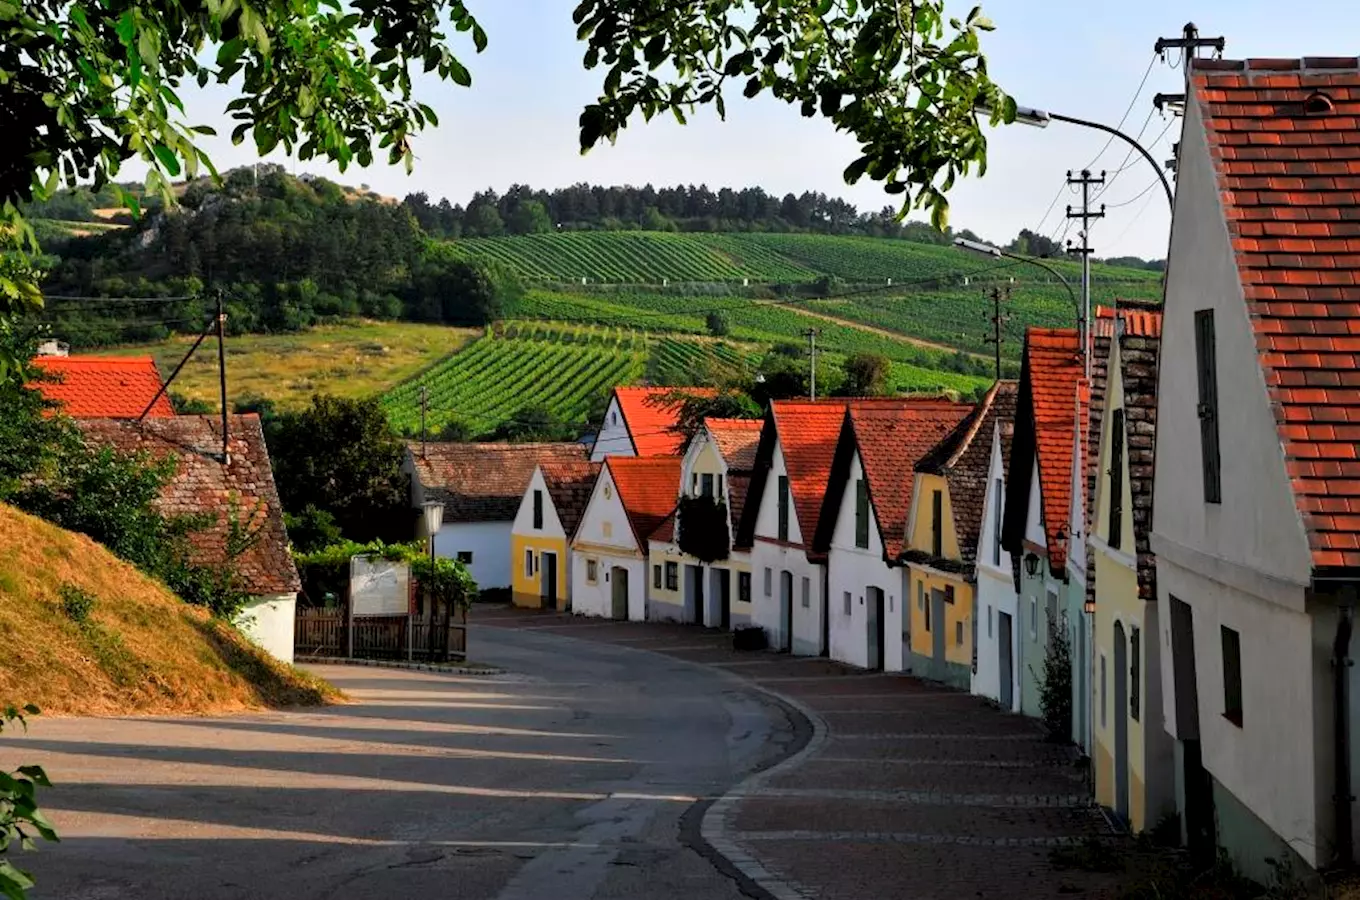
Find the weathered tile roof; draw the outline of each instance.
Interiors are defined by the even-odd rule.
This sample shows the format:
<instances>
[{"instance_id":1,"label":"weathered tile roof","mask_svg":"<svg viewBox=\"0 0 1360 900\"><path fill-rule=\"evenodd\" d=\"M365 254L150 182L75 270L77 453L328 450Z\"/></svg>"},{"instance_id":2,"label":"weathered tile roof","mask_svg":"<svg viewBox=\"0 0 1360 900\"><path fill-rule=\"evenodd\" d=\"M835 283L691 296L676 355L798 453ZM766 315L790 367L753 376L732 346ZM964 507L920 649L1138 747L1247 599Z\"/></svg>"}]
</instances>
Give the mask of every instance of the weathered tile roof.
<instances>
[{"instance_id":1,"label":"weathered tile roof","mask_svg":"<svg viewBox=\"0 0 1360 900\"><path fill-rule=\"evenodd\" d=\"M749 545L742 545L737 538L739 531L739 523L744 512L752 478L748 474L735 475L729 474L728 480L729 516L732 525L734 549L745 550L750 549Z\"/></svg>"},{"instance_id":2,"label":"weathered tile roof","mask_svg":"<svg viewBox=\"0 0 1360 900\"><path fill-rule=\"evenodd\" d=\"M1310 541L1316 568L1360 567L1360 370L1360 105L1360 60L1351 57L1292 60L1196 60L1191 71L1191 103L1198 104L1217 177L1221 202L1297 504Z\"/></svg>"},{"instance_id":3,"label":"weathered tile roof","mask_svg":"<svg viewBox=\"0 0 1360 900\"><path fill-rule=\"evenodd\" d=\"M1063 573L1066 561L1067 528L1070 516L1072 469L1078 414L1078 397L1088 398L1076 329L1031 327L1027 329L1017 405L1016 442L1025 440L1024 468L1037 456L1039 485L1028 485L1028 491L1039 490L1050 567L1056 572ZM1022 535L1027 506L1019 496L1010 494L1010 485L1029 481L1030 471L1017 471L1013 458L1008 486L1007 534ZM1007 540L1008 549L1018 545L1019 540ZM1012 455L1018 449L1013 442Z\"/></svg>"},{"instance_id":4,"label":"weathered tile roof","mask_svg":"<svg viewBox=\"0 0 1360 900\"><path fill-rule=\"evenodd\" d=\"M235 563L245 590L252 595L288 594L301 588L291 555L282 513L258 416L253 414L228 416L228 463L221 463L222 437L219 416L172 416L137 421L110 419L83 419L77 421L87 440L127 453L146 452L159 459L174 455L178 465L177 473L163 489L157 508L170 515L210 515L213 524L190 535L196 564L218 566L226 560L233 503L238 521L258 537Z\"/></svg>"},{"instance_id":5,"label":"weathered tile roof","mask_svg":"<svg viewBox=\"0 0 1360 900\"><path fill-rule=\"evenodd\" d=\"M574 459L549 459L539 464L546 487L568 540L572 538L588 503L601 467L600 463L593 463L584 458Z\"/></svg>"},{"instance_id":6,"label":"weathered tile roof","mask_svg":"<svg viewBox=\"0 0 1360 900\"><path fill-rule=\"evenodd\" d=\"M969 572L975 564L988 484L994 430L998 423L1003 425L1003 452L1009 445L1009 427L1013 425L1018 387L1017 381L997 381L964 421L960 422L951 434L922 459L916 471L944 475L949 489L949 496L960 553Z\"/></svg>"},{"instance_id":7,"label":"weathered tile roof","mask_svg":"<svg viewBox=\"0 0 1360 900\"><path fill-rule=\"evenodd\" d=\"M576 443L525 443L521 444L432 442L425 445L424 454L418 441L407 446L416 475L424 489L427 499L443 501L445 508L444 519L446 523L513 521L535 468L541 463L583 461L587 459L586 446Z\"/></svg>"},{"instance_id":8,"label":"weathered tile roof","mask_svg":"<svg viewBox=\"0 0 1360 900\"><path fill-rule=\"evenodd\" d=\"M677 506L682 461L679 457L661 456L657 457L611 457L605 461L639 546L643 547Z\"/></svg>"},{"instance_id":9,"label":"weathered tile roof","mask_svg":"<svg viewBox=\"0 0 1360 900\"><path fill-rule=\"evenodd\" d=\"M1096 307L1093 332L1088 423L1089 437L1100 441L1109 385L1108 370L1113 337L1118 333L1125 395L1126 458L1130 473L1130 496L1137 553L1139 593L1143 600L1155 600L1155 565L1149 548L1152 508L1153 455L1155 440L1157 367L1162 321L1160 309L1141 301L1117 300L1118 308ZM1088 518L1095 516L1095 502L1100 472L1100 446L1086 447L1086 506ZM1086 567L1086 585L1088 600L1095 602L1095 558L1088 553ZM1088 521L1086 538L1095 531L1095 523ZM1125 323L1116 331L1116 314Z\"/></svg>"},{"instance_id":10,"label":"weathered tile roof","mask_svg":"<svg viewBox=\"0 0 1360 900\"><path fill-rule=\"evenodd\" d=\"M66 414L74 418L137 418L156 399L147 417L174 416L168 392L155 398L162 385L161 377L152 357L76 356L42 356L31 361L37 368L60 380L35 382L29 386L38 389L47 399L59 402Z\"/></svg>"},{"instance_id":11,"label":"weathered tile roof","mask_svg":"<svg viewBox=\"0 0 1360 900\"><path fill-rule=\"evenodd\" d=\"M752 470L763 422L759 419L707 418L704 423L712 436L719 453L727 463L729 471L748 472Z\"/></svg>"},{"instance_id":12,"label":"weathered tile roof","mask_svg":"<svg viewBox=\"0 0 1360 900\"><path fill-rule=\"evenodd\" d=\"M715 396L717 391L711 388L654 386L656 387L615 387L614 394L638 457L676 455L685 441L685 436L673 430L678 420L676 407L663 399L668 395L677 392L698 396Z\"/></svg>"}]
</instances>

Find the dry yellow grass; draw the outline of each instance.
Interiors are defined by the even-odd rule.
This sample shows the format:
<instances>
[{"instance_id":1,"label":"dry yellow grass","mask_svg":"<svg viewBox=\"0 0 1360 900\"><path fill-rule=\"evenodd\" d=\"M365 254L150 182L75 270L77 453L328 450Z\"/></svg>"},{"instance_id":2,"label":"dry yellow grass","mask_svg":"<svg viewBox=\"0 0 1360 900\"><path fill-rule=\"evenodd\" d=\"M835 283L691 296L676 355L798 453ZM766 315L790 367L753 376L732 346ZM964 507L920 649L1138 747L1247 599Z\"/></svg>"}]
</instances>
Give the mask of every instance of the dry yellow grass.
<instances>
[{"instance_id":1,"label":"dry yellow grass","mask_svg":"<svg viewBox=\"0 0 1360 900\"><path fill-rule=\"evenodd\" d=\"M46 714L112 715L165 713L200 714L331 702L340 699L339 693L324 681L273 659L251 645L235 630L186 603L91 540L0 504L0 705L36 703ZM62 586L74 585L96 599L92 614L82 625L63 609Z\"/></svg>"},{"instance_id":2,"label":"dry yellow grass","mask_svg":"<svg viewBox=\"0 0 1360 900\"><path fill-rule=\"evenodd\" d=\"M296 409L306 405L315 392L355 399L379 394L459 348L481 333L476 329L394 322L359 321L325 326L294 334L232 336L227 339L227 366L229 402L257 396L273 400L280 409ZM172 393L216 404L219 390L216 346L205 342L172 385ZM163 377L168 377L193 342L191 337L177 337L164 342L118 347L106 352L122 355L149 354L155 357Z\"/></svg>"}]
</instances>

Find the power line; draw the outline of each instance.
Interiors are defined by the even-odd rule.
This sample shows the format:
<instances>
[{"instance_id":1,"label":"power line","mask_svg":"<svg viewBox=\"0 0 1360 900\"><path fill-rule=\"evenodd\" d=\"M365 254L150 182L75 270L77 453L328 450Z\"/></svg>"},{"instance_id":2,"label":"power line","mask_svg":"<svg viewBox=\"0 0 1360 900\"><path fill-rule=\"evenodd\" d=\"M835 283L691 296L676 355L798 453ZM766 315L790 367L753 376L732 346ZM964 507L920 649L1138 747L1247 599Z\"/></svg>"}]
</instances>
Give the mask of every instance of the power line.
<instances>
[{"instance_id":1,"label":"power line","mask_svg":"<svg viewBox=\"0 0 1360 900\"><path fill-rule=\"evenodd\" d=\"M1135 106L1149 77L1153 67L1158 59L1158 54L1154 52L1151 56L1133 97L1130 101L1123 115L1116 126L1116 130L1121 129ZM1090 170L1094 169L1095 164L1111 145L1115 135L1111 134L1102 148L1084 169Z\"/></svg>"},{"instance_id":2,"label":"power line","mask_svg":"<svg viewBox=\"0 0 1360 900\"><path fill-rule=\"evenodd\" d=\"M1159 179L1154 178L1145 188L1128 200L1117 203L1105 205L1107 210L1121 208L1129 205L1139 200L1145 195L1154 187L1160 183Z\"/></svg>"},{"instance_id":3,"label":"power line","mask_svg":"<svg viewBox=\"0 0 1360 900\"><path fill-rule=\"evenodd\" d=\"M1122 173L1137 163L1142 158L1134 159L1134 149L1130 148L1120 166L1109 177L1105 185L1092 199L1099 199L1113 184ZM1168 118L1167 124L1149 146L1154 147L1160 143L1175 122L1175 116Z\"/></svg>"}]
</instances>

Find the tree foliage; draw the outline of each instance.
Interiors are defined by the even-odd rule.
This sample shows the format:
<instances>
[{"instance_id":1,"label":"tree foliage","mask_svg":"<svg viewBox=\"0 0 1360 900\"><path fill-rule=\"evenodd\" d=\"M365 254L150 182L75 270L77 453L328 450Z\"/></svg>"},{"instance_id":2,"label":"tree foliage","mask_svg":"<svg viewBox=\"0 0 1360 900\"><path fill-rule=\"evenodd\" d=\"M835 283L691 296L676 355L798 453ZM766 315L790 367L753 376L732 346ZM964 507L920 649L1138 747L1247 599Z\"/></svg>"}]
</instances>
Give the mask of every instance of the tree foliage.
<instances>
[{"instance_id":1,"label":"tree foliage","mask_svg":"<svg viewBox=\"0 0 1360 900\"><path fill-rule=\"evenodd\" d=\"M675 416L675 422L670 429L688 439L698 432L707 418L733 418L754 419L762 416L762 409L748 394L737 388L727 387L707 396L680 389L649 397L645 403L672 412Z\"/></svg>"},{"instance_id":2,"label":"tree foliage","mask_svg":"<svg viewBox=\"0 0 1360 900\"><path fill-rule=\"evenodd\" d=\"M586 41L585 67L605 69L603 92L580 116L580 143L584 152L603 139L613 140L636 114L646 119L667 111L683 124L693 107L710 103L724 116L726 88L730 82L742 83L746 98L767 92L811 117L819 114L860 142L862 155L845 168L844 178L852 184L866 174L903 198L903 209L927 207L937 228L947 223L947 194L957 177L985 164L986 140L979 125L977 107L989 107L993 123L1014 120L1015 104L989 79L979 37L993 26L976 7L963 19L946 16L944 0L649 0L624 4L614 0L582 0L574 14L579 36Z\"/></svg>"},{"instance_id":3,"label":"tree foliage","mask_svg":"<svg viewBox=\"0 0 1360 900\"><path fill-rule=\"evenodd\" d=\"M7 859L5 855L16 842L21 849L30 850L35 848L33 837L39 837L48 841L59 841L58 837L51 823L37 806L36 797L38 787L52 787L42 767L27 765L8 773L0 772L0 894L13 900L22 900L26 890L34 886L32 877ZM25 715L38 715L39 709L35 706L27 705L20 709L10 705L0 708L0 731L18 724L26 729Z\"/></svg>"},{"instance_id":4,"label":"tree foliage","mask_svg":"<svg viewBox=\"0 0 1360 900\"><path fill-rule=\"evenodd\" d=\"M845 396L858 397L867 397L880 396L892 392L888 381L891 374L891 361L884 356L870 353L859 353L847 357L842 365L845 378L839 391Z\"/></svg>"},{"instance_id":5,"label":"tree foliage","mask_svg":"<svg viewBox=\"0 0 1360 900\"><path fill-rule=\"evenodd\" d=\"M359 541L410 532L409 490L407 476L401 471L406 447L392 429L383 410L375 399L354 400L318 395L305 410L280 416L268 426L266 437L283 508L294 515L302 515L308 506L328 512L345 536Z\"/></svg>"}]
</instances>

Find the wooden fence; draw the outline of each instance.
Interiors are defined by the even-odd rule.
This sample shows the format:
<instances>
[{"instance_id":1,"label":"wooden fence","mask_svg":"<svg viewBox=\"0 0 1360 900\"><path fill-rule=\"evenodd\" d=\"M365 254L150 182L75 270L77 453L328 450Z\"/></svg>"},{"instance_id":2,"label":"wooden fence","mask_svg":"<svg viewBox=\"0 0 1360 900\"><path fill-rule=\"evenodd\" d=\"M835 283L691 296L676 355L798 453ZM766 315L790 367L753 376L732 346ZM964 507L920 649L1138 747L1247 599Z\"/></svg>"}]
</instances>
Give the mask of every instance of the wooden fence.
<instances>
[{"instance_id":1,"label":"wooden fence","mask_svg":"<svg viewBox=\"0 0 1360 900\"><path fill-rule=\"evenodd\" d=\"M432 661L460 660L466 657L467 643L466 610L456 614L452 620L418 618L408 624L408 616L387 616L357 617L350 624L345 608L298 608L295 621L295 657L300 660L319 657L347 657L369 659Z\"/></svg>"}]
</instances>

